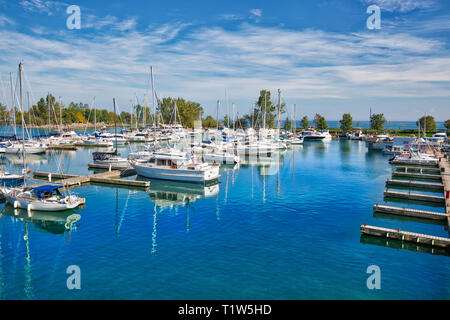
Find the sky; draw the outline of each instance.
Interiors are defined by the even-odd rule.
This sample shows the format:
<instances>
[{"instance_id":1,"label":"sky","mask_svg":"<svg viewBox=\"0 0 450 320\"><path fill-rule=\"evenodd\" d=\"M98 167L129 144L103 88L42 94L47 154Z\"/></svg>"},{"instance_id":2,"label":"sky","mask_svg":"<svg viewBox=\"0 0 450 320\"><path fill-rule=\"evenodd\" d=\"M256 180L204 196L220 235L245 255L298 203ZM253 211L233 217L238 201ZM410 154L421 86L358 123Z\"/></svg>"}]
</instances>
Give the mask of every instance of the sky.
<instances>
[{"instance_id":1,"label":"sky","mask_svg":"<svg viewBox=\"0 0 450 320\"><path fill-rule=\"evenodd\" d=\"M11 105L10 74L16 79L18 63L23 61L26 89L34 103L48 92L68 103L72 101L93 104L94 95L97 107L112 109L112 99L116 98L119 111L130 111L136 93L138 103L143 103L143 96L151 97L150 66L153 66L154 84L158 97L180 97L201 103L207 115L216 115L217 100L221 101L219 117L231 112L233 102L239 115L248 114L262 89L270 90L274 99L278 88L290 118L295 103L297 119L305 115L311 118L318 112L330 120L341 119L343 113L350 112L355 120L368 120L370 111L383 114L390 121L413 121L425 114L433 115L439 121L450 119L450 0L373 0L213 1L194 0L188 1L81 1L69 2L37 0L0 1L0 68L1 88L0 103ZM381 29L368 29L367 21L371 14L366 11L370 5L377 5L381 11ZM66 22L70 16L66 11L71 4L80 7L80 29L69 29ZM150 97L146 102L152 106Z\"/></svg>"}]
</instances>

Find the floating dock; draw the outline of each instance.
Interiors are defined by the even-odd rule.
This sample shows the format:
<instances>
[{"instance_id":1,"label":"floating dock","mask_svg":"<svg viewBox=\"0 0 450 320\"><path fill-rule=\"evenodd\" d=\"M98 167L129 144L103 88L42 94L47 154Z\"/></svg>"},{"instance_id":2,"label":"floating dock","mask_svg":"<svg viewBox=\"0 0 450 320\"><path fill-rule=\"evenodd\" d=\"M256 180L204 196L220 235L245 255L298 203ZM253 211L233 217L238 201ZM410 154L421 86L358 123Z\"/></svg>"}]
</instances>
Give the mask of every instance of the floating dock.
<instances>
[{"instance_id":1,"label":"floating dock","mask_svg":"<svg viewBox=\"0 0 450 320\"><path fill-rule=\"evenodd\" d=\"M133 167L129 166L126 167L118 166L103 164L88 163L88 168L93 169L98 169L115 170L125 170L134 169Z\"/></svg>"},{"instance_id":2,"label":"floating dock","mask_svg":"<svg viewBox=\"0 0 450 320\"><path fill-rule=\"evenodd\" d=\"M411 217L434 220L445 221L447 220L447 215L443 213L436 213L436 212L420 210L404 208L380 205L376 204L373 208L374 212L397 215L402 216Z\"/></svg>"},{"instance_id":3,"label":"floating dock","mask_svg":"<svg viewBox=\"0 0 450 320\"><path fill-rule=\"evenodd\" d=\"M443 191L445 186L441 183L432 183L415 181L401 180L392 180L388 179L387 181L386 179L386 187L392 186L412 188L421 189L427 189L432 190Z\"/></svg>"},{"instance_id":4,"label":"floating dock","mask_svg":"<svg viewBox=\"0 0 450 320\"><path fill-rule=\"evenodd\" d=\"M423 194L412 193L408 193L392 191L384 191L384 195L385 197L401 199L412 200L429 202L440 203L445 204L445 198L442 196L427 195Z\"/></svg>"},{"instance_id":5,"label":"floating dock","mask_svg":"<svg viewBox=\"0 0 450 320\"><path fill-rule=\"evenodd\" d=\"M50 150L77 150L77 146L73 144L60 144L58 145L51 145L47 148Z\"/></svg>"},{"instance_id":6,"label":"floating dock","mask_svg":"<svg viewBox=\"0 0 450 320\"><path fill-rule=\"evenodd\" d=\"M441 181L442 179L441 175L439 174L429 174L419 173L401 172L393 172L392 175L393 177L410 178L422 180L432 180Z\"/></svg>"},{"instance_id":7,"label":"floating dock","mask_svg":"<svg viewBox=\"0 0 450 320\"><path fill-rule=\"evenodd\" d=\"M388 239L392 239L420 244L434 246L444 248L450 248L450 239L448 238L439 237L428 235L403 231L399 229L397 230L378 227L366 225L361 225L360 229L363 234L374 236L381 237Z\"/></svg>"},{"instance_id":8,"label":"floating dock","mask_svg":"<svg viewBox=\"0 0 450 320\"><path fill-rule=\"evenodd\" d=\"M398 160L393 160L389 163L396 165L412 165L411 162ZM438 165L433 163L429 163L424 162L420 163L414 163L413 165L428 167L437 167Z\"/></svg>"},{"instance_id":9,"label":"floating dock","mask_svg":"<svg viewBox=\"0 0 450 320\"><path fill-rule=\"evenodd\" d=\"M439 174L440 172L440 168L422 167L404 166L397 166L396 169L397 171L408 172L431 173L434 174Z\"/></svg>"},{"instance_id":10,"label":"floating dock","mask_svg":"<svg viewBox=\"0 0 450 320\"><path fill-rule=\"evenodd\" d=\"M131 187L148 188L150 185L150 181L144 181L128 180L120 179L121 175L121 171L114 170L85 176L79 175L62 174L45 172L33 172L34 177L41 178L48 178L50 183L52 179L64 179L58 182L63 185L67 185L71 186L76 185L81 185L87 183L97 183Z\"/></svg>"},{"instance_id":11,"label":"floating dock","mask_svg":"<svg viewBox=\"0 0 450 320\"><path fill-rule=\"evenodd\" d=\"M445 206L445 213L441 213L429 211L387 206L377 204L373 208L374 213L381 213L399 216L419 218L437 221L446 221L450 229L450 163L441 152L434 152L439 159L439 165L426 164L414 165L397 161L390 162L394 164L405 165L396 167L396 171L392 172L392 177L405 178L421 180L433 180L437 182L430 182L387 179L386 183L386 187L393 186L429 190L434 190L443 192L443 196L430 195L407 192L388 191L384 191L384 197L410 200L414 200L433 203L437 203ZM392 239L399 240L402 244L402 249L404 243L411 243L439 248L445 252L449 253L450 247L450 238L440 237L398 230L366 225L361 225L360 230L364 237L373 236L386 239Z\"/></svg>"}]
</instances>

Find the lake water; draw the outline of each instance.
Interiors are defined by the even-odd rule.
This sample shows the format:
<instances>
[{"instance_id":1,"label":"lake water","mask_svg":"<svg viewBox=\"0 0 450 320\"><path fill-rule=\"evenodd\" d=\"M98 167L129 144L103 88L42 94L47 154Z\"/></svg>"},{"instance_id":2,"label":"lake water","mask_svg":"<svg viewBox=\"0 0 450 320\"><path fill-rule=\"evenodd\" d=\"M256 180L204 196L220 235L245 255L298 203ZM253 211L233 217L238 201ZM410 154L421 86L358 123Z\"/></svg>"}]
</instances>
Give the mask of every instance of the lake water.
<instances>
[{"instance_id":1,"label":"lake water","mask_svg":"<svg viewBox=\"0 0 450 320\"><path fill-rule=\"evenodd\" d=\"M408 245L393 241L362 237L359 228L362 223L448 237L444 224L431 224L416 220L373 215L373 204L384 202L385 180L391 177L392 168L388 163L389 157L376 152L368 152L363 142L349 141L332 141L328 143L305 143L303 147L288 150L270 159L247 159L238 167L221 169L220 184L208 187L152 181L150 191L146 191L91 185L71 190L86 199L86 208L74 211L82 216L75 229L68 231L63 227L67 214L35 214L28 219L26 211L19 211L17 217L10 205L0 204L0 299L450 299L450 257L430 248ZM93 149L81 149L77 151L50 152L42 156L28 156L28 165L32 170L53 171L88 174L87 163L91 161ZM375 264L381 268L381 290L368 290L366 268ZM81 290L68 290L66 268L75 264L81 269ZM22 160L15 156L2 156L3 167L14 172L21 171ZM444 212L442 207L430 207L410 202L388 204ZM118 150L125 156L136 144Z\"/></svg>"}]
</instances>

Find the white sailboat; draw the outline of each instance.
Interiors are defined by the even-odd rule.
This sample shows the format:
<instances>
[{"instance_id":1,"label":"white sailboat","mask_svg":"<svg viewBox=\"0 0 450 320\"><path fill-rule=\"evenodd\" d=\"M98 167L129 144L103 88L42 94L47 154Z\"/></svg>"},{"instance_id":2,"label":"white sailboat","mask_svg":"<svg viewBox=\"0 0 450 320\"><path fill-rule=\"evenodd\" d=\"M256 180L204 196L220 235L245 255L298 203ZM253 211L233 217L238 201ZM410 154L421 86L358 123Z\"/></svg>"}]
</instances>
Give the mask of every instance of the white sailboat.
<instances>
[{"instance_id":1,"label":"white sailboat","mask_svg":"<svg viewBox=\"0 0 450 320\"><path fill-rule=\"evenodd\" d=\"M7 201L17 208L27 209L29 211L33 210L42 211L59 211L76 208L78 206L85 203L85 198L79 198L75 195L71 195L67 185L67 188L69 195L65 197L59 192L60 185L47 185L26 187L26 176L24 176L24 187L20 188L8 188L4 187L0 189ZM19 63L20 104L21 110L23 114L22 76L22 63ZM24 120L22 115L22 144L25 145L24 124ZM23 166L25 172L26 172L25 163L25 148L22 148Z\"/></svg>"}]
</instances>

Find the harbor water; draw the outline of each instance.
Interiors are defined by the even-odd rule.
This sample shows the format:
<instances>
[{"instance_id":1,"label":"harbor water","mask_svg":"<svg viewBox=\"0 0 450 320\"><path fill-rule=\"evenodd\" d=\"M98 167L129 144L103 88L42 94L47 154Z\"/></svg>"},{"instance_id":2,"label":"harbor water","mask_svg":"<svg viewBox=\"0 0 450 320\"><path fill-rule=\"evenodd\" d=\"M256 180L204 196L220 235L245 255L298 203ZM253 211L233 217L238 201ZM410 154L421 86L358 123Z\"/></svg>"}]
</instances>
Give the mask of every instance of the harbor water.
<instances>
[{"instance_id":1,"label":"harbor water","mask_svg":"<svg viewBox=\"0 0 450 320\"><path fill-rule=\"evenodd\" d=\"M398 242L361 236L360 224L367 224L440 236L449 237L445 224L373 214L373 204L383 204L443 212L442 207L431 207L415 202L394 202L383 199L386 179L391 178L393 167L387 163L390 156L367 150L364 142L351 141L309 142L266 158L245 158L240 165L221 168L219 184L209 186L152 181L149 190L118 188L110 186L88 185L70 190L86 199L86 207L67 213L33 213L30 218L26 211L15 211L10 205L0 204L0 299L450 299L450 257L443 252ZM26 158L28 169L79 174L93 173L86 168L95 149L81 148L77 151L49 151L44 155L31 155ZM381 290L368 290L366 282L368 277L367 268L372 265L380 266L381 274ZM81 290L67 289L67 268L72 265L80 266L81 274ZM22 171L22 159L15 155L3 155L2 160L3 168L15 172ZM66 216L75 212L82 216L70 231L65 228ZM124 157L137 144L118 149Z\"/></svg>"}]
</instances>

